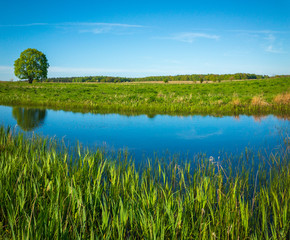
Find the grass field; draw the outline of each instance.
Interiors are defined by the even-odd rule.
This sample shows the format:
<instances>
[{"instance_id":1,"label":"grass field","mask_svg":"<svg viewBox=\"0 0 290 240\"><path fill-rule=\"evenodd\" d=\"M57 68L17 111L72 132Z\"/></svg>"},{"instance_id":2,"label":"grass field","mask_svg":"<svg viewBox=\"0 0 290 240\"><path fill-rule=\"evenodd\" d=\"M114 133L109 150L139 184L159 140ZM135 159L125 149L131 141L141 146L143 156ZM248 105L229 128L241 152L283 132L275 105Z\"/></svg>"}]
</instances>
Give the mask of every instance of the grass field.
<instances>
[{"instance_id":1,"label":"grass field","mask_svg":"<svg viewBox=\"0 0 290 240\"><path fill-rule=\"evenodd\" d=\"M222 114L270 114L284 115L288 116L290 113L290 77L283 77L279 78L274 78L257 80L225 82L206 84L176 84L124 83L106 83L102 84L86 83L36 83L30 84L23 82L14 82L0 83L0 104L7 105L19 105L41 107L46 107L56 109L87 111L141 113L196 114L211 114L215 115Z\"/></svg>"},{"instance_id":2,"label":"grass field","mask_svg":"<svg viewBox=\"0 0 290 240\"><path fill-rule=\"evenodd\" d=\"M182 166L173 161L167 165L157 160L138 171L125 155L110 159L101 151L92 152L76 149L76 161L72 163L72 155L60 144L48 139L44 139L34 136L30 139L26 139L22 136L0 127L0 239L170 239L288 239L290 232L290 181L289 142L286 138L285 144L277 153L264 158L260 156L260 166L248 168L253 159L247 153L239 157L238 166L233 167L231 158L222 159L218 162L203 157L192 159Z\"/></svg>"}]
</instances>

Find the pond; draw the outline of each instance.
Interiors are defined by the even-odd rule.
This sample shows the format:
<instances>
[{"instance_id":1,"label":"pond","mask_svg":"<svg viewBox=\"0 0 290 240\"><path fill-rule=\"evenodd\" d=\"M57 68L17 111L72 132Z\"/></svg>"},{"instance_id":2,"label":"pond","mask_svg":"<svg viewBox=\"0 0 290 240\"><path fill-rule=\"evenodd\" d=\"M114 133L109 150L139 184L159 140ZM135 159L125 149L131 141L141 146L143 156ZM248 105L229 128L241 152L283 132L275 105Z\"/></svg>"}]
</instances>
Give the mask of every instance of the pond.
<instances>
[{"instance_id":1,"label":"pond","mask_svg":"<svg viewBox=\"0 0 290 240\"><path fill-rule=\"evenodd\" d=\"M206 153L207 156L213 156L217 157L222 151L232 154L238 154L244 151L246 147L256 151L261 149L265 152L269 153L277 147L281 140L281 131L286 132L289 130L289 120L276 117L272 115L264 116L225 116L221 117L205 116L196 115L192 116L180 116L158 115L153 116L141 115L130 116L118 114L109 114L79 113L64 111L59 111L44 109L0 106L0 124L11 127L26 134L36 133L42 136L55 137L58 139L63 139L67 144L74 145L78 141L84 146L88 146L89 148L102 147L110 151L125 149L138 161L142 161L148 157L152 157L154 154L161 155L167 153L174 154L176 153L188 156L192 156L198 153Z\"/></svg>"}]
</instances>

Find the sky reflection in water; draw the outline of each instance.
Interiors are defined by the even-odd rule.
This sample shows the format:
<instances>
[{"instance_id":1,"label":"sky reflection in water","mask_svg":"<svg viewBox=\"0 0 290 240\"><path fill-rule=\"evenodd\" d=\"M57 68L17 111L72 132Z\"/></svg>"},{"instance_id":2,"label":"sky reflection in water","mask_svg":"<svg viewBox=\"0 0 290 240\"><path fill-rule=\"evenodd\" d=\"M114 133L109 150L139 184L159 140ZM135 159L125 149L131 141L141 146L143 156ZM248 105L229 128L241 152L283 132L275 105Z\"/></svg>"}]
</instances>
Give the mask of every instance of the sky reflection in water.
<instances>
[{"instance_id":1,"label":"sky reflection in water","mask_svg":"<svg viewBox=\"0 0 290 240\"><path fill-rule=\"evenodd\" d=\"M165 152L187 154L192 155L198 153L207 153L208 156L217 156L220 150L235 154L243 151L246 147L250 147L255 150L263 148L269 152L277 147L281 139L280 132L281 128L284 132L289 130L289 120L280 119L271 115L262 117L252 116L241 116L237 117L227 116L223 117L201 116L178 116L158 115L150 118L146 115L132 116L127 116L116 114L99 114L85 113L87 114L49 110L29 109L14 107L0 106L0 123L14 127L17 123L17 129L22 129L19 131L33 132L45 136L50 136L65 140L65 143L74 144L78 141L84 146L93 147L104 147L108 150L128 149L129 151L136 159L141 160L149 156L156 152L161 155Z\"/></svg>"}]
</instances>

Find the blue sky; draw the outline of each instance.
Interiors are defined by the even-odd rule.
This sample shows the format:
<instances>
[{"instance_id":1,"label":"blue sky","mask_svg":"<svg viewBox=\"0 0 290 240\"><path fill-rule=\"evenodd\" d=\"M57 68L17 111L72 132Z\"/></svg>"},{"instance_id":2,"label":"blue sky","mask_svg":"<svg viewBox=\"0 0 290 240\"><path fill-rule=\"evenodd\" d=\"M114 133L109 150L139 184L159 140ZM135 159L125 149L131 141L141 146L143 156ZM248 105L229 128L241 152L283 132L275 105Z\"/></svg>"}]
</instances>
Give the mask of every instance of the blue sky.
<instances>
[{"instance_id":1,"label":"blue sky","mask_svg":"<svg viewBox=\"0 0 290 240\"><path fill-rule=\"evenodd\" d=\"M23 50L30 48L35 48L45 53L50 64L48 72L48 77L102 75L136 77L159 75L170 75L204 73L227 73L244 72L273 75L278 74L290 74L290 0L255 1L241 0L231 1L158 1L144 0L134 1L43 1L20 1L2 1L0 5L1 9L0 20L0 80L18 79L14 76L13 64Z\"/></svg>"}]
</instances>

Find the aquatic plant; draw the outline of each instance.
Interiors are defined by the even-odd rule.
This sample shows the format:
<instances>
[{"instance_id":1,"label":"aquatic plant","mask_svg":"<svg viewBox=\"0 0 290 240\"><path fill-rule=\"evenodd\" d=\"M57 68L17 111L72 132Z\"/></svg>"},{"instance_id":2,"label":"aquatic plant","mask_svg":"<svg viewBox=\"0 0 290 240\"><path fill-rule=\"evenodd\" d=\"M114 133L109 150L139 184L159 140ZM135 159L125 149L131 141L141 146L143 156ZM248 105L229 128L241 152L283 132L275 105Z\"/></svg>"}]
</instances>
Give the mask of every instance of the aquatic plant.
<instances>
[{"instance_id":1,"label":"aquatic plant","mask_svg":"<svg viewBox=\"0 0 290 240\"><path fill-rule=\"evenodd\" d=\"M47 239L286 239L290 233L289 217L290 209L290 183L289 140L284 141L285 146L276 153L266 157L260 157L260 166L248 167L253 159L249 151L240 156L236 166L232 165L232 159L217 159L200 156L181 165L174 160L169 163L163 162L159 159L149 160L144 168L138 169L126 154L120 154L111 160L102 150L90 151L77 147L73 153L67 150L64 145L56 141L35 136L27 139L20 134L15 134L12 130L0 127L0 238Z\"/></svg>"}]
</instances>

